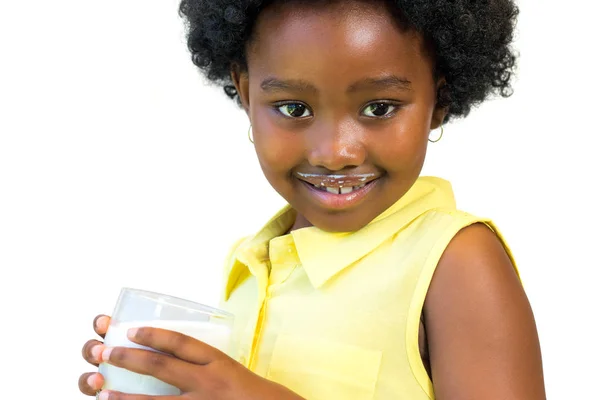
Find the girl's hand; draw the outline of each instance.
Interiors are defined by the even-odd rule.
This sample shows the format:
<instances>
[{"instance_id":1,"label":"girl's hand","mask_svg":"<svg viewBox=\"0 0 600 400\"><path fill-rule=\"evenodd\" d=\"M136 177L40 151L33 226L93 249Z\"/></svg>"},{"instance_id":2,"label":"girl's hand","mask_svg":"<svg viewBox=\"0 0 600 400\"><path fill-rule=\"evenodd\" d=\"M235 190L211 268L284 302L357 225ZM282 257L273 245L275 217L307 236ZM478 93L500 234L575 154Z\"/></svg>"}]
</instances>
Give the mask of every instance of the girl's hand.
<instances>
[{"instance_id":1,"label":"girl's hand","mask_svg":"<svg viewBox=\"0 0 600 400\"><path fill-rule=\"evenodd\" d=\"M260 377L217 349L183 334L156 328L138 328L129 331L128 336L131 341L154 349L162 353L121 347L105 348L102 354L102 361L138 373L151 376L179 388L182 392L182 396L161 396L160 400L175 400L179 399L194 400L300 400L302 398L282 386ZM102 400L149 400L157 398L150 396L126 394L110 391L102 391L98 398Z\"/></svg>"},{"instance_id":2,"label":"girl's hand","mask_svg":"<svg viewBox=\"0 0 600 400\"><path fill-rule=\"evenodd\" d=\"M83 373L79 379L79 387L81 392L90 396L95 396L97 392L101 389L105 381L100 373ZM104 349L103 342L96 340L90 340L83 345L82 355L85 360L96 367L101 363L101 356ZM93 324L95 332L102 338L104 338L110 323L110 317L103 315L99 315L94 320Z\"/></svg>"}]
</instances>

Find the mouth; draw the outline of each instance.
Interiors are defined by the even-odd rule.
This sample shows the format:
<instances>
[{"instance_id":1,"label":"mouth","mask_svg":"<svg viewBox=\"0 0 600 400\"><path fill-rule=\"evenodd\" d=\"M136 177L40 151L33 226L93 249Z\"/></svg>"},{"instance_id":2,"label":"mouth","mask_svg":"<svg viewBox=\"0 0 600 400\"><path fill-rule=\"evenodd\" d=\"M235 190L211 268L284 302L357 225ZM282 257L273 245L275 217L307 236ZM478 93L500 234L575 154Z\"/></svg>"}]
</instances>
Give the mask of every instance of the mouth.
<instances>
[{"instance_id":1,"label":"mouth","mask_svg":"<svg viewBox=\"0 0 600 400\"><path fill-rule=\"evenodd\" d=\"M381 178L381 174L341 175L323 175L300 173L296 173L296 178L307 187L312 196L315 200L326 208L339 210L351 208L357 206L377 184Z\"/></svg>"},{"instance_id":2,"label":"mouth","mask_svg":"<svg viewBox=\"0 0 600 400\"><path fill-rule=\"evenodd\" d=\"M379 174L370 173L368 174L341 175L325 175L297 172L295 177L318 190L328 192L332 194L349 194L362 188L375 181L380 177Z\"/></svg>"}]
</instances>

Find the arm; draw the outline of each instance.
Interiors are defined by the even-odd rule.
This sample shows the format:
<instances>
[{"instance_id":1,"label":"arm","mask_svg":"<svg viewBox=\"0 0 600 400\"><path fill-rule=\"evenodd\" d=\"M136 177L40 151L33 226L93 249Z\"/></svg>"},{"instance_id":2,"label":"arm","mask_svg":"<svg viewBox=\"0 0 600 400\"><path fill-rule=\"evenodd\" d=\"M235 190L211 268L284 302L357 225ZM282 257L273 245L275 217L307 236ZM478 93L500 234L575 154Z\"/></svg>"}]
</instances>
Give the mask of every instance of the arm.
<instances>
[{"instance_id":1,"label":"arm","mask_svg":"<svg viewBox=\"0 0 600 400\"><path fill-rule=\"evenodd\" d=\"M464 229L451 242L440 261L427 296L424 309L429 345L434 388L437 400L506 400L544 400L545 394L540 346L533 314L527 298L509 257L498 238L487 226L478 224Z\"/></svg>"}]
</instances>

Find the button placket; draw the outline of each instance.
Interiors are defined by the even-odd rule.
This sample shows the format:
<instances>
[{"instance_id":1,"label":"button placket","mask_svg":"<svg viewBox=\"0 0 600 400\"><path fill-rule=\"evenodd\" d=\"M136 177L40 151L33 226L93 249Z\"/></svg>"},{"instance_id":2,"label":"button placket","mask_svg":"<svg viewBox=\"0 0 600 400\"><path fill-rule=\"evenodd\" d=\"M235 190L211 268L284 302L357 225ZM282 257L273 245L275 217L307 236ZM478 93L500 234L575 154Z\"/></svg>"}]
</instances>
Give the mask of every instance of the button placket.
<instances>
[{"instance_id":1,"label":"button placket","mask_svg":"<svg viewBox=\"0 0 600 400\"><path fill-rule=\"evenodd\" d=\"M249 369L254 370L258 361L258 357L261 343L264 334L265 326L267 322L269 301L272 297L273 292L288 279L299 264L299 260L295 254L293 242L289 243L290 237L286 238L278 238L287 241L272 245L269 250L269 259L263 262L269 272L266 276L265 281L259 281L259 297L257 305L258 313L254 319L255 323L251 344L246 361Z\"/></svg>"},{"instance_id":2,"label":"button placket","mask_svg":"<svg viewBox=\"0 0 600 400\"><path fill-rule=\"evenodd\" d=\"M243 342L238 355L238 361L250 369L252 369L253 359L256 343L257 334L261 325L262 311L265 301L267 293L269 275L268 271L269 269L268 260L256 261L252 264L256 267L252 269L257 281L257 289L258 293L256 299L255 311L253 316L249 318L243 338Z\"/></svg>"},{"instance_id":3,"label":"button placket","mask_svg":"<svg viewBox=\"0 0 600 400\"><path fill-rule=\"evenodd\" d=\"M267 286L266 292L263 297L263 299L261 303L256 321L253 337L252 344L250 349L248 363L248 367L252 370L254 370L259 346L262 338L263 330L266 315L268 301L271 297L269 288Z\"/></svg>"}]
</instances>

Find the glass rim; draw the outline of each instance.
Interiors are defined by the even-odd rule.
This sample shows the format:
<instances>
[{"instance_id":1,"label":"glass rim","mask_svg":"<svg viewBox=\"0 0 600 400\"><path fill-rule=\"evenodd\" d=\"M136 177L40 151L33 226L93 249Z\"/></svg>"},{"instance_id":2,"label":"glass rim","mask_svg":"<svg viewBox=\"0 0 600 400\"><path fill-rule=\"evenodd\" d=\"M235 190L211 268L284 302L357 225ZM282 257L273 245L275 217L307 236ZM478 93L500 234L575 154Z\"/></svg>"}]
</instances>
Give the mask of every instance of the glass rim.
<instances>
[{"instance_id":1,"label":"glass rim","mask_svg":"<svg viewBox=\"0 0 600 400\"><path fill-rule=\"evenodd\" d=\"M147 298L155 301L159 301L169 306L184 308L192 311L209 314L213 316L222 318L233 319L234 315L226 311L197 302L166 294L157 292L129 287L123 287L121 290L121 296L126 293Z\"/></svg>"}]
</instances>

